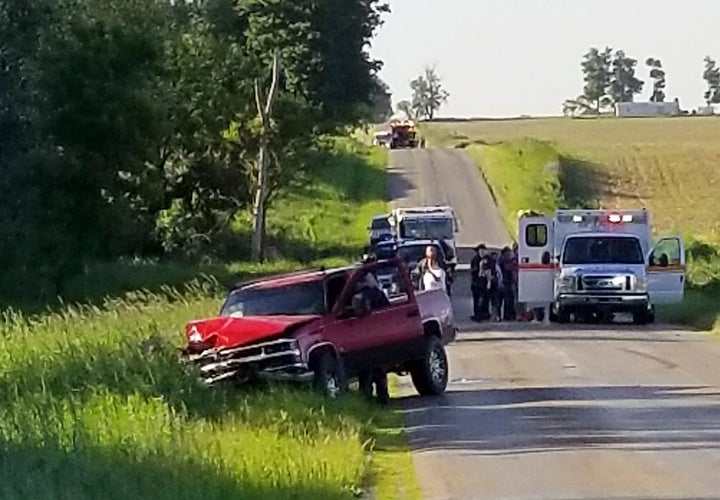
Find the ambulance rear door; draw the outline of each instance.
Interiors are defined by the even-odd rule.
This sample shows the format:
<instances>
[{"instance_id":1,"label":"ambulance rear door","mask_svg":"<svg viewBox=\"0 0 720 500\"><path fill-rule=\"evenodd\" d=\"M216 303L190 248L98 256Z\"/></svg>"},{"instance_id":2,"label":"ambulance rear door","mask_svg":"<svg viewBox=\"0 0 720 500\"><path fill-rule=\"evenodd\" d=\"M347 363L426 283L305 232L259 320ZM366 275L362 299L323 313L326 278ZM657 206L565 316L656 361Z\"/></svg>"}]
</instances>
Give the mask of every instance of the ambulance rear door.
<instances>
[{"instance_id":1,"label":"ambulance rear door","mask_svg":"<svg viewBox=\"0 0 720 500\"><path fill-rule=\"evenodd\" d=\"M519 302L538 305L548 304L554 301L554 282L557 265L554 253L554 230L553 219L546 217L520 217L519 222L519 242L518 246L519 282Z\"/></svg>"}]
</instances>

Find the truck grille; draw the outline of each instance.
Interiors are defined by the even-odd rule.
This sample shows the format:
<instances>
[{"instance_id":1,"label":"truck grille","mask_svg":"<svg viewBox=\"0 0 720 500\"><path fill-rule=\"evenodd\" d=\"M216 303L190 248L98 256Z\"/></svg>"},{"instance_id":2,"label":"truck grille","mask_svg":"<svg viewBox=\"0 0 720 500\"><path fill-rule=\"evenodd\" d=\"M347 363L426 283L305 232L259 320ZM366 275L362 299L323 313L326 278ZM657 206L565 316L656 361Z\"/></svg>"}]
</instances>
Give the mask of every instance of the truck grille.
<instances>
[{"instance_id":1,"label":"truck grille","mask_svg":"<svg viewBox=\"0 0 720 500\"><path fill-rule=\"evenodd\" d=\"M625 276L583 276L581 279L582 290L589 291L609 292L622 291L630 288L628 281Z\"/></svg>"}]
</instances>

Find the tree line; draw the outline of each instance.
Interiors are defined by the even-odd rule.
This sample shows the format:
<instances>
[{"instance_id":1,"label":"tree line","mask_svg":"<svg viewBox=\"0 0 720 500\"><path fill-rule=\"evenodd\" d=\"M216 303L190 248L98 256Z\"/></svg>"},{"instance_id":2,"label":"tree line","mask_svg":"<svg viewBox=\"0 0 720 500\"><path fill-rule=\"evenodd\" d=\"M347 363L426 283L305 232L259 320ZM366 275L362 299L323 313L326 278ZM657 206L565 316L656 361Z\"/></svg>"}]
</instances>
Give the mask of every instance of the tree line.
<instances>
[{"instance_id":1,"label":"tree line","mask_svg":"<svg viewBox=\"0 0 720 500\"><path fill-rule=\"evenodd\" d=\"M0 260L4 267L0 284L7 288L25 283L50 283L58 294L64 281L94 260L138 255L195 254L228 232L238 213L254 209L256 228L263 232L265 207L307 164L308 156L323 146L323 137L358 123L387 117L390 97L387 88L377 75L382 63L371 58L366 49L389 6L379 0L0 0L0 229Z\"/></svg>"},{"instance_id":2,"label":"tree line","mask_svg":"<svg viewBox=\"0 0 720 500\"><path fill-rule=\"evenodd\" d=\"M592 48L582 57L581 68L585 83L582 94L574 99L566 100L563 106L564 115L589 114L598 114L613 107L617 103L634 101L635 97L643 91L646 82L637 77L638 60L628 56L623 50L614 50L608 47L604 49ZM665 102L666 72L660 59L651 57L644 62L652 85L649 100L653 102ZM720 68L713 58L708 56L704 59L705 67L702 76L707 86L703 97L708 106L714 104L720 103Z\"/></svg>"}]
</instances>

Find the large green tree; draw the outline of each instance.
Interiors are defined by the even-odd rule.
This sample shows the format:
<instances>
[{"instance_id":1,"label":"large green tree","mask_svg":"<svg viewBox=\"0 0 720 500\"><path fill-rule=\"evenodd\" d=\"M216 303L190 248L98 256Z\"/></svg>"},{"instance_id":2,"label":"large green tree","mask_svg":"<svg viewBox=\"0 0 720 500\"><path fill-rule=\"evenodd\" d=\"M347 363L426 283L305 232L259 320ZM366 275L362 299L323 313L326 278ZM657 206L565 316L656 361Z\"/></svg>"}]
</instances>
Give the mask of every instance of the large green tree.
<instances>
[{"instance_id":1,"label":"large green tree","mask_svg":"<svg viewBox=\"0 0 720 500\"><path fill-rule=\"evenodd\" d=\"M635 75L637 60L629 57L621 50L617 50L612 59L612 72L609 89L609 94L614 102L633 102L634 96L642 91L645 82L638 79Z\"/></svg>"},{"instance_id":2,"label":"large green tree","mask_svg":"<svg viewBox=\"0 0 720 500\"><path fill-rule=\"evenodd\" d=\"M666 81L666 75L661 60L654 58L647 58L646 64L650 70L649 75L653 82L653 87L650 99L651 102L664 102L666 97L665 93Z\"/></svg>"},{"instance_id":3,"label":"large green tree","mask_svg":"<svg viewBox=\"0 0 720 500\"><path fill-rule=\"evenodd\" d=\"M377 0L190 0L182 2L159 0L0 0L0 189L0 220L5 236L0 243L0 258L16 276L4 273L1 281L17 285L17 276L38 275L57 285L94 259L164 250L203 253L219 247L217 237L227 231L237 212L248 209L257 185L257 155L264 140L269 149L266 203L294 177L321 136L366 117L378 89L376 73L381 64L369 56L367 47L388 6ZM268 128L261 128L254 93L255 83L266 89L269 63L275 51L281 56L278 96Z\"/></svg>"},{"instance_id":4,"label":"large green tree","mask_svg":"<svg viewBox=\"0 0 720 500\"><path fill-rule=\"evenodd\" d=\"M704 59L705 67L703 78L706 81L707 89L704 94L704 98L708 106L715 104L720 103L720 69L717 65L717 62L709 56Z\"/></svg>"},{"instance_id":5,"label":"large green tree","mask_svg":"<svg viewBox=\"0 0 720 500\"><path fill-rule=\"evenodd\" d=\"M584 77L585 86L584 87L582 97L594 105L593 109L595 113L600 113L602 109L610 105L612 101L610 95L610 87L613 73L611 66L613 52L611 48L607 47L601 51L596 48L591 48L584 56L581 66Z\"/></svg>"},{"instance_id":6,"label":"large green tree","mask_svg":"<svg viewBox=\"0 0 720 500\"><path fill-rule=\"evenodd\" d=\"M414 116L418 118L425 118L431 121L444 103L446 103L449 97L449 93L443 87L441 78L434 67L426 67L423 74L419 76L410 83L412 94L412 107Z\"/></svg>"}]
</instances>

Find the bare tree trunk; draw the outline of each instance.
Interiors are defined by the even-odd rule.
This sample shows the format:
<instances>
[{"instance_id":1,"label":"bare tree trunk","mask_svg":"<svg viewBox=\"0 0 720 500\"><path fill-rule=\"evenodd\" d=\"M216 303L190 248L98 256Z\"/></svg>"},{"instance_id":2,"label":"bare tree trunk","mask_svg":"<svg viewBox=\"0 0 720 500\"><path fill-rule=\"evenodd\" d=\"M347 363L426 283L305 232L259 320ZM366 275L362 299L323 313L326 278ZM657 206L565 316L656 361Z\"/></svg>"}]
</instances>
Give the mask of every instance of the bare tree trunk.
<instances>
[{"instance_id":1,"label":"bare tree trunk","mask_svg":"<svg viewBox=\"0 0 720 500\"><path fill-rule=\"evenodd\" d=\"M277 96L279 73L279 55L277 51L273 55L271 86L266 99L263 98L259 82L255 80L255 94L258 111L262 124L258 155L256 162L257 178L253 200L253 230L251 246L251 259L259 262L264 259L264 254L266 227L266 212L269 187L269 166L270 156L269 145L271 129L272 109Z\"/></svg>"}]
</instances>

